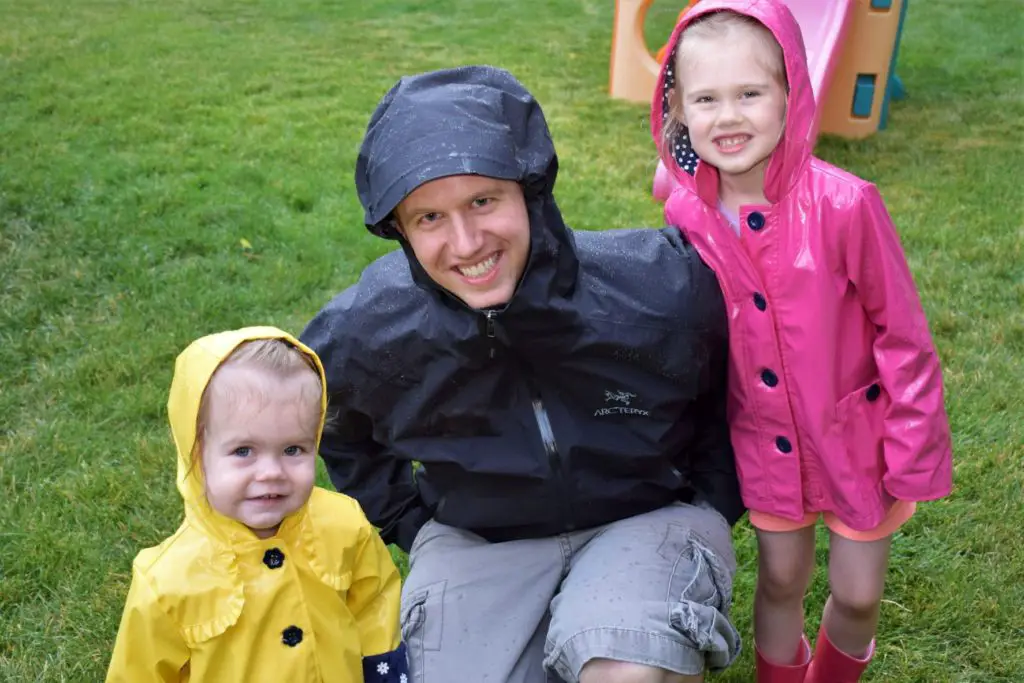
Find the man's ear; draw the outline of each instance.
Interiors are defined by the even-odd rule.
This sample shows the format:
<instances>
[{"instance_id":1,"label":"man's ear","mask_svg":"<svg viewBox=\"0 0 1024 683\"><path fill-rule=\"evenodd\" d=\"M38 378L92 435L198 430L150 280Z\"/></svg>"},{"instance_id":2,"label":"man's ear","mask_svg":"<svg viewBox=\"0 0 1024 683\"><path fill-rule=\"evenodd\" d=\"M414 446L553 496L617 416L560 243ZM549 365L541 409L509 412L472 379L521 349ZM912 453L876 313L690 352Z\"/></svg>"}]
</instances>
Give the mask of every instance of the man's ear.
<instances>
[{"instance_id":1,"label":"man's ear","mask_svg":"<svg viewBox=\"0 0 1024 683\"><path fill-rule=\"evenodd\" d=\"M406 234L397 217L393 213L389 218L389 223L391 228L398 234L403 238L406 238Z\"/></svg>"}]
</instances>

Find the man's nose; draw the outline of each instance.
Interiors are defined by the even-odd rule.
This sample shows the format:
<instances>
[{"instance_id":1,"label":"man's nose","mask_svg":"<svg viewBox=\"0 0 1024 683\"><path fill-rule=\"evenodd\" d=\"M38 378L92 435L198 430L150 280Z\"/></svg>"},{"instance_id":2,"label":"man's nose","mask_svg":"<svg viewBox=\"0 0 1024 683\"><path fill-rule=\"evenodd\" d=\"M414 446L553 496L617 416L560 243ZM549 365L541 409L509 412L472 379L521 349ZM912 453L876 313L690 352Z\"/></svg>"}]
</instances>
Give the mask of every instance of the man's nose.
<instances>
[{"instance_id":1,"label":"man's nose","mask_svg":"<svg viewBox=\"0 0 1024 683\"><path fill-rule=\"evenodd\" d=\"M474 220L462 214L458 213L451 216L451 227L449 247L454 255L461 258L466 258L476 255L481 245L481 236L480 231Z\"/></svg>"}]
</instances>

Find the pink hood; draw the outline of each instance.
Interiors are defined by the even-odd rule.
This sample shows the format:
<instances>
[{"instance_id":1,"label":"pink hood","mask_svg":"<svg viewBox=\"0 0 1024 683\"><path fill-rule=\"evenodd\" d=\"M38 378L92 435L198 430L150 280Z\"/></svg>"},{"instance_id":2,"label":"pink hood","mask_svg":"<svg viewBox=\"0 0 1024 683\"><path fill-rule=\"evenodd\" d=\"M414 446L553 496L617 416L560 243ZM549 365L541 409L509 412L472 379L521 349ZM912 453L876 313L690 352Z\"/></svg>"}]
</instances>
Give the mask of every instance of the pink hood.
<instances>
[{"instance_id":1,"label":"pink hood","mask_svg":"<svg viewBox=\"0 0 1024 683\"><path fill-rule=\"evenodd\" d=\"M662 158L674 157L676 164L666 164L676 181L683 186L692 188L710 205L717 206L718 172L713 166L700 163L690 144L686 131L665 147L662 133L668 112L668 93L675 86L674 69L676 46L683 30L698 17L722 10L729 10L755 18L770 29L783 49L789 90L787 117L783 138L770 159L765 175L765 196L774 204L791 189L811 155L812 147L809 139L813 125L815 104L801 31L797 22L788 8L779 2L760 0L703 0L686 14L676 27L668 44L673 46L666 59L657 83L651 116L651 127Z\"/></svg>"},{"instance_id":2,"label":"pink hood","mask_svg":"<svg viewBox=\"0 0 1024 683\"><path fill-rule=\"evenodd\" d=\"M947 495L952 485L951 439L944 404L941 371L923 311L894 226L875 186L812 156L808 138L813 125L814 103L800 30L790 11L777 0L704 0L686 14L670 40L673 46L689 22L712 11L730 10L756 18L770 29L784 50L789 89L786 129L766 168L764 205L741 205L738 233L718 211L718 172L696 158L685 130L674 140L661 144L669 91L673 86L674 48L665 61L652 109L652 129L662 161L679 183L664 206L667 223L678 226L717 275L726 299L730 328L729 421L744 502L752 510L796 520L810 512L831 511L853 529L870 530L880 523L892 498L919 502Z\"/></svg>"}]
</instances>

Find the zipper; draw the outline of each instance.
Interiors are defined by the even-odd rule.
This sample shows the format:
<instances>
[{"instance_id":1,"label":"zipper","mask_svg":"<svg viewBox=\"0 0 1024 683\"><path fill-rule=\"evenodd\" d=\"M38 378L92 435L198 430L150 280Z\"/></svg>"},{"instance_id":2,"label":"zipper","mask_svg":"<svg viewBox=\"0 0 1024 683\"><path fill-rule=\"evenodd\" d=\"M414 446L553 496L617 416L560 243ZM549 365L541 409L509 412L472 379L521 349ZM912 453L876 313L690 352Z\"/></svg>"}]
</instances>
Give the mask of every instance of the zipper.
<instances>
[{"instance_id":1,"label":"zipper","mask_svg":"<svg viewBox=\"0 0 1024 683\"><path fill-rule=\"evenodd\" d=\"M527 378L527 384L533 396L532 405L535 419L537 423L543 445L548 458L549 466L555 478L562 509L562 528L572 532L576 528L563 465L549 417L539 393L531 381ZM496 345L495 322L498 312L493 310L486 310L485 315L485 335L490 341L489 357L493 359L496 354Z\"/></svg>"},{"instance_id":2,"label":"zipper","mask_svg":"<svg viewBox=\"0 0 1024 683\"><path fill-rule=\"evenodd\" d=\"M545 450L548 457L550 467L555 477L559 491L559 498L562 504L563 528L572 532L576 527L573 517L572 507L561 457L559 453L550 420L539 394L537 394L532 402L534 414Z\"/></svg>"},{"instance_id":3,"label":"zipper","mask_svg":"<svg viewBox=\"0 0 1024 683\"><path fill-rule=\"evenodd\" d=\"M497 312L489 309L485 314L486 318L485 329L486 336L490 341L489 357L492 359L496 356L495 339L495 320Z\"/></svg>"}]
</instances>

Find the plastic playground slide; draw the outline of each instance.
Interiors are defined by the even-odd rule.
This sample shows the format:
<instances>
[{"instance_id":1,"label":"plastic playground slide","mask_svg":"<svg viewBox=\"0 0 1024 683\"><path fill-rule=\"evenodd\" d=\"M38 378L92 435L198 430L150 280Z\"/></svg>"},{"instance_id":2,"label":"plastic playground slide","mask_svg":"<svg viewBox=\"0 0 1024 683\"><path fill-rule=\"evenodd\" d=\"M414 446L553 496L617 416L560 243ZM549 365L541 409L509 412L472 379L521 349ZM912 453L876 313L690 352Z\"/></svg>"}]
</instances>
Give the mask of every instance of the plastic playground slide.
<instances>
[{"instance_id":1,"label":"plastic playground slide","mask_svg":"<svg viewBox=\"0 0 1024 683\"><path fill-rule=\"evenodd\" d=\"M785 0L801 27L806 49L812 88L818 105L809 137L813 144L817 137L823 102L834 71L839 61L843 43L847 36L856 0ZM653 194L658 201L665 202L675 182L659 161L654 181Z\"/></svg>"},{"instance_id":2,"label":"plastic playground slide","mask_svg":"<svg viewBox=\"0 0 1024 683\"><path fill-rule=\"evenodd\" d=\"M831 77L839 61L842 46L852 19L852 13L856 0L785 0L801 27L806 49L811 82L816 101L820 105L824 100ZM816 140L822 107L818 106L810 136L812 142Z\"/></svg>"}]
</instances>

